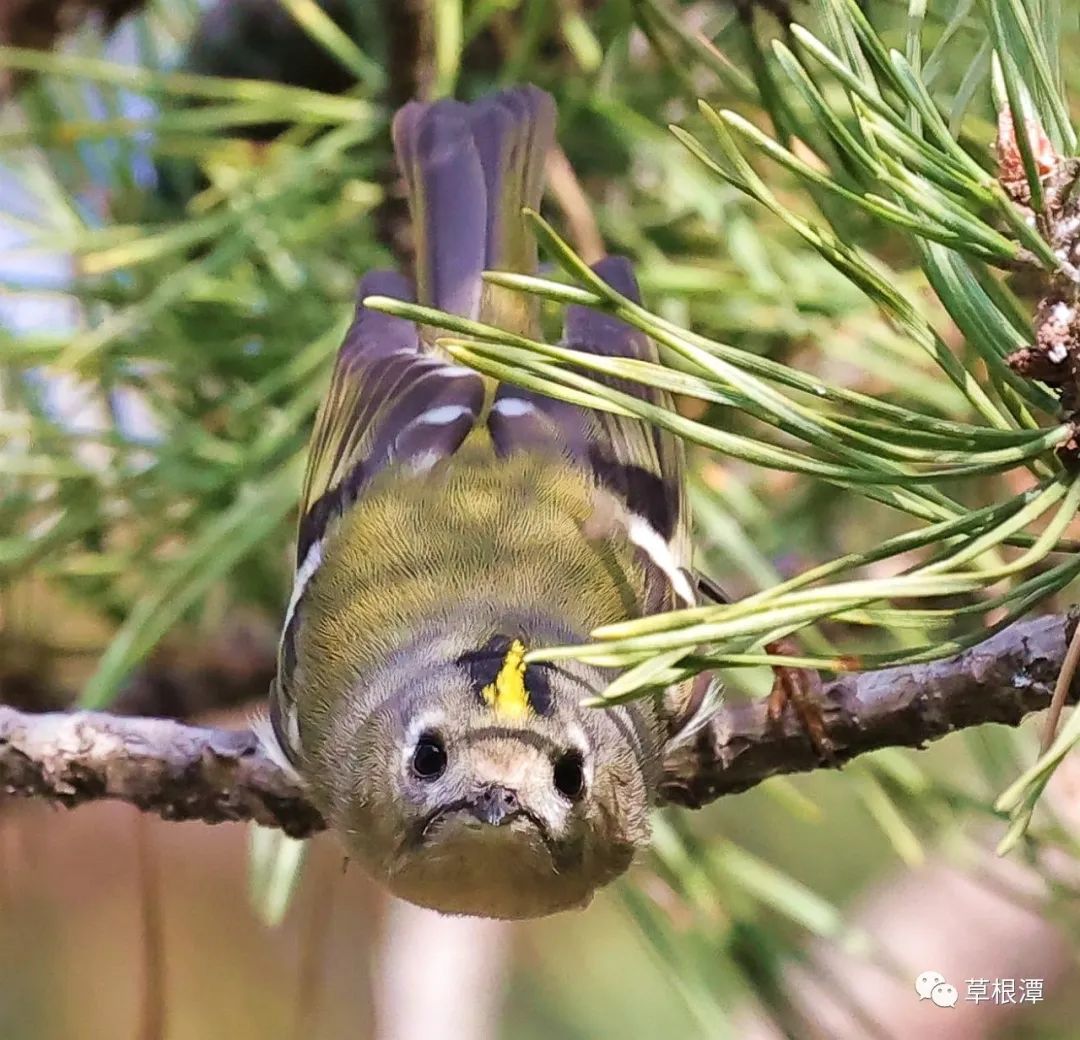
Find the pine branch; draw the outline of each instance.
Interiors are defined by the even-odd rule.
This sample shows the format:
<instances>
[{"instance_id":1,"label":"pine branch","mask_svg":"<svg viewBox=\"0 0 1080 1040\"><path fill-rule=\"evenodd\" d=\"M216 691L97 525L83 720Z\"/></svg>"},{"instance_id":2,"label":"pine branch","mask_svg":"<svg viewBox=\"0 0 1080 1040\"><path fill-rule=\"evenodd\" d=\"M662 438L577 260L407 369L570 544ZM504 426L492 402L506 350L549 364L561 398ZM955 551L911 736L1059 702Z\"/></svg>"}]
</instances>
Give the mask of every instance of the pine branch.
<instances>
[{"instance_id":1,"label":"pine branch","mask_svg":"<svg viewBox=\"0 0 1080 1040\"><path fill-rule=\"evenodd\" d=\"M1066 615L1040 617L1020 622L952 660L839 677L824 686L826 728L836 750L832 763L822 763L793 718L774 725L767 718L764 702L728 705L695 741L668 754L661 794L668 803L696 808L723 795L743 791L776 774L808 771L826 765L838 766L862 753L890 746L920 747L954 730L991 722L1012 725L1047 706L1080 611ZM33 715L0 706L0 788L9 795L42 798L71 807L100 799L122 800L167 819L218 822L249 819L302 837L324 828L324 822L293 781L262 753L251 731L226 731L195 727L172 721L84 712Z\"/></svg>"},{"instance_id":2,"label":"pine branch","mask_svg":"<svg viewBox=\"0 0 1080 1040\"><path fill-rule=\"evenodd\" d=\"M1072 634L1080 620L1080 609L1067 614L1040 616L1019 622L959 656L945 660L842 676L824 685L824 718L826 731L836 749L833 764L839 766L861 754L886 747L921 747L956 730L988 723L1016 726L1029 714L1047 708ZM667 802L697 808L723 795L746 790L775 774L810 771L823 764L793 718L786 718L781 726L770 725L763 700L726 707L694 743L668 754L661 791ZM1080 688L1072 689L1069 700L1076 701Z\"/></svg>"},{"instance_id":3,"label":"pine branch","mask_svg":"<svg viewBox=\"0 0 1080 1040\"><path fill-rule=\"evenodd\" d=\"M0 705L0 790L10 795L42 798L70 807L105 799L124 801L169 820L199 820L210 823L251 820L298 837L317 832L325 827L317 811L308 803L294 782L261 751L253 732L199 728L171 720L122 716L93 712L30 714Z\"/></svg>"}]
</instances>

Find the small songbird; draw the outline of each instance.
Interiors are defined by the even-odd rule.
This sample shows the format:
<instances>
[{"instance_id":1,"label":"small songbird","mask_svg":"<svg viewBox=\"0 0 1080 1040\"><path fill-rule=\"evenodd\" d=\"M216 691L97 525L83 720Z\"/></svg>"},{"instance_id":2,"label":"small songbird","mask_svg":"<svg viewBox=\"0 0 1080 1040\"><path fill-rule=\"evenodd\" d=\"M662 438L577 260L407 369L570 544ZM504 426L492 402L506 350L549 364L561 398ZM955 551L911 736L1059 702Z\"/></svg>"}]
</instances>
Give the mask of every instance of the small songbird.
<instances>
[{"instance_id":1,"label":"small songbird","mask_svg":"<svg viewBox=\"0 0 1080 1040\"><path fill-rule=\"evenodd\" d=\"M584 905L598 888L622 873L648 838L663 746L703 707L698 686L602 710L581 705L611 682L612 672L576 662L525 663L529 649L585 641L596 627L695 603L682 445L673 435L634 419L590 410L491 380L453 361L435 342L440 332L364 307L373 294L412 300L514 332L539 336L538 315L529 299L482 282L485 268L534 273L537 253L522 211L540 206L545 155L554 140L555 110L549 95L524 86L474 102L409 103L394 118L392 139L408 191L416 241L415 288L393 271L368 274L360 283L356 315L340 350L313 435L299 527L295 584L286 615L270 712L275 755L294 771L353 859L405 900L448 913L524 919ZM612 316L571 305L566 314L563 344L578 351L656 361L655 345ZM629 262L610 256L596 264L596 273L627 298L639 298ZM662 404L666 395L644 385L619 383L620 389Z\"/></svg>"}]
</instances>

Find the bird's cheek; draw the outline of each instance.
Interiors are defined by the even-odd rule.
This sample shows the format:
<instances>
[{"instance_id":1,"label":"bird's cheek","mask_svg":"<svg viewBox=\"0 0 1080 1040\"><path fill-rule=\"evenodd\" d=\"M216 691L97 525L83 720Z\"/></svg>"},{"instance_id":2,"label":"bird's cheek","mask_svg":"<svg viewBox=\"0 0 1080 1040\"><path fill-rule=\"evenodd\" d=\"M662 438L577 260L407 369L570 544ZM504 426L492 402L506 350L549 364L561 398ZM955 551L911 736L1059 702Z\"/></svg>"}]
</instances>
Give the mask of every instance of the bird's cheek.
<instances>
[{"instance_id":1,"label":"bird's cheek","mask_svg":"<svg viewBox=\"0 0 1080 1040\"><path fill-rule=\"evenodd\" d=\"M536 815L545 822L548 835L557 842L569 840L587 828L581 812L580 804L570 805L549 786L530 802L530 806Z\"/></svg>"}]
</instances>

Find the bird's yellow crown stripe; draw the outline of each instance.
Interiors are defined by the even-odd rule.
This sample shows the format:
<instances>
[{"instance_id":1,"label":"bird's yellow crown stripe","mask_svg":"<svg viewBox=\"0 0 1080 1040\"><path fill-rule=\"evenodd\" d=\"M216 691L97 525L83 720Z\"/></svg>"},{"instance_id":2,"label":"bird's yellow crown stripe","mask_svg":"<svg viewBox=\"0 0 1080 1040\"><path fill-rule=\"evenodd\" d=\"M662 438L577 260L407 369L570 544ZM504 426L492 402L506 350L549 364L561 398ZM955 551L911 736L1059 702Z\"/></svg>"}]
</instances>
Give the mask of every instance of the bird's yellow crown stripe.
<instances>
[{"instance_id":1,"label":"bird's yellow crown stripe","mask_svg":"<svg viewBox=\"0 0 1080 1040\"><path fill-rule=\"evenodd\" d=\"M483 688L482 693L485 701L498 716L510 719L520 719L526 717L531 708L529 695L525 681L526 667L524 659L525 647L520 640L514 639L507 651L502 665L494 681Z\"/></svg>"}]
</instances>

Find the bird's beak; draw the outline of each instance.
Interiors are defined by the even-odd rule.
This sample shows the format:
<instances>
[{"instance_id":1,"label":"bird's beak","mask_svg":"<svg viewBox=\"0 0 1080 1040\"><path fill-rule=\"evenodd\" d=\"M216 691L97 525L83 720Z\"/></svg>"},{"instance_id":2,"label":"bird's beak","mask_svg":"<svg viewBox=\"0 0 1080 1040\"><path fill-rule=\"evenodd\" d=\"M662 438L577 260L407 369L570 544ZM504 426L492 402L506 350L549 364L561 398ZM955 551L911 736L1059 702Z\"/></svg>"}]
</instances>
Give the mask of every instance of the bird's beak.
<instances>
[{"instance_id":1,"label":"bird's beak","mask_svg":"<svg viewBox=\"0 0 1080 1040\"><path fill-rule=\"evenodd\" d=\"M481 790L468 804L468 809L475 818L491 826L498 826L511 820L520 814L521 806L516 792L502 785L491 785Z\"/></svg>"}]
</instances>

